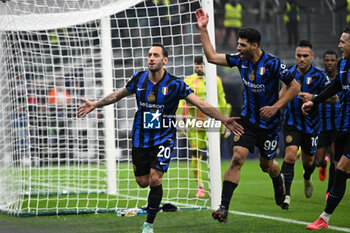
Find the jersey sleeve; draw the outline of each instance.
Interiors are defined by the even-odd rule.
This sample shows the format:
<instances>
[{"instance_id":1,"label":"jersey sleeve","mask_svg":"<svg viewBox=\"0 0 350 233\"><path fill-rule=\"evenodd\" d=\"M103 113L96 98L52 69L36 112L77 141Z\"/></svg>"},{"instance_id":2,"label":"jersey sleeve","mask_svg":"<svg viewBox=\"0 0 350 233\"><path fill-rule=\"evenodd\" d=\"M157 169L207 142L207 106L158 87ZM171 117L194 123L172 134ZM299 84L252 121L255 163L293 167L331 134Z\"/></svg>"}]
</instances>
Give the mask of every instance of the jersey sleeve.
<instances>
[{"instance_id":1,"label":"jersey sleeve","mask_svg":"<svg viewBox=\"0 0 350 233\"><path fill-rule=\"evenodd\" d=\"M280 80L287 85L288 85L293 81L294 77L290 70L287 67L284 63L279 60L276 60L276 64L274 65L275 71L279 77Z\"/></svg>"},{"instance_id":2,"label":"jersey sleeve","mask_svg":"<svg viewBox=\"0 0 350 233\"><path fill-rule=\"evenodd\" d=\"M320 90L321 91L331 84L332 81L330 79L323 71L321 74L320 72L320 77L321 83L319 84Z\"/></svg>"},{"instance_id":3,"label":"jersey sleeve","mask_svg":"<svg viewBox=\"0 0 350 233\"><path fill-rule=\"evenodd\" d=\"M177 115L187 115L185 109L189 108L188 107L188 105L184 99L181 99L179 102L177 113ZM190 86L191 85L190 82L191 76L189 76L185 78L184 81L186 84Z\"/></svg>"},{"instance_id":4,"label":"jersey sleeve","mask_svg":"<svg viewBox=\"0 0 350 233\"><path fill-rule=\"evenodd\" d=\"M226 54L226 58L227 64L229 67L238 66L240 61L240 53L238 52L239 53L231 54Z\"/></svg>"},{"instance_id":5,"label":"jersey sleeve","mask_svg":"<svg viewBox=\"0 0 350 233\"><path fill-rule=\"evenodd\" d=\"M178 82L178 94L180 98L180 99L184 99L185 98L190 94L193 92L189 86L183 81L179 79Z\"/></svg>"},{"instance_id":6,"label":"jersey sleeve","mask_svg":"<svg viewBox=\"0 0 350 233\"><path fill-rule=\"evenodd\" d=\"M136 78L138 74L138 72L134 74L127 83L125 87L126 87L127 91L131 93L136 93L137 84L136 82Z\"/></svg>"}]
</instances>

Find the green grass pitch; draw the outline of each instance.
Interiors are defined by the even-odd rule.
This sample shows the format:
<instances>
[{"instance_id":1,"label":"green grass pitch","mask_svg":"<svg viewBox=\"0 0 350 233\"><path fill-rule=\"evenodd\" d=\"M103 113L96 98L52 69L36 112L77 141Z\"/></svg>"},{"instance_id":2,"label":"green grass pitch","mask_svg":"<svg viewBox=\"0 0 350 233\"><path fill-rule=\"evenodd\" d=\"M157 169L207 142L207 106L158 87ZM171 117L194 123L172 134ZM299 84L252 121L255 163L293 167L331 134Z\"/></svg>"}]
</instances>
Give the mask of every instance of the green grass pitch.
<instances>
[{"instance_id":1,"label":"green grass pitch","mask_svg":"<svg viewBox=\"0 0 350 233\"><path fill-rule=\"evenodd\" d=\"M318 179L317 168L312 176L314 184L314 191L313 196L309 199L305 198L303 192L302 165L300 161L297 161L294 181L292 187L292 201L289 211L284 211L274 203L272 183L268 175L260 170L257 160L247 160L242 169L241 180L239 185L234 193L230 207L230 211L237 211L256 215L255 217L249 216L238 215L234 213L229 214L229 218L227 223L219 223L211 218L211 210L182 210L172 213L159 213L155 222L155 232L199 232L260 232L287 232L309 232L305 229L305 225L274 220L258 217L261 216L269 216L298 221L299 222L311 222L315 220L323 210L325 206L325 192L327 185L327 181L322 182ZM0 232L5 233L47 233L60 232L64 233L95 232L141 232L141 227L146 217L146 215L130 217L117 217L115 213L105 213L103 214L88 214L30 217L15 217L4 214L0 214ZM330 229L320 231L323 232L350 232L350 196L349 187L342 201L332 216L330 222L330 226L340 227L344 231L338 231ZM228 160L222 163L222 175L228 166Z\"/></svg>"}]
</instances>

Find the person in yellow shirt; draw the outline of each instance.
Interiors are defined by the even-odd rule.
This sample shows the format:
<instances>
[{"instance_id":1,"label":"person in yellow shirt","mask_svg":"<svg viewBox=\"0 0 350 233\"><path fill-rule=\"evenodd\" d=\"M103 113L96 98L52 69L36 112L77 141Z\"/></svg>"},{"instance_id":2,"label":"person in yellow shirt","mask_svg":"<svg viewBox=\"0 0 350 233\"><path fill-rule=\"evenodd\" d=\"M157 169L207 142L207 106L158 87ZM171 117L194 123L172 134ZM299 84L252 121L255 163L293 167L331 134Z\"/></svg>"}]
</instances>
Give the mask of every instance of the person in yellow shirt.
<instances>
[{"instance_id":1,"label":"person in yellow shirt","mask_svg":"<svg viewBox=\"0 0 350 233\"><path fill-rule=\"evenodd\" d=\"M191 161L192 166L195 176L197 180L197 190L196 197L205 197L205 191L202 179L202 166L201 162L203 157L203 153L207 146L207 136L205 128L189 128L187 134L188 142L190 147L192 160ZM195 73L185 78L184 81L194 92L197 96L203 100L206 100L206 86L204 70L203 57L198 55L194 60ZM181 100L179 104L177 115L181 115L185 119L193 119L205 121L206 119L206 115L192 105L184 100ZM225 95L221 79L217 76L217 84L218 104L219 112L225 115L229 116L231 112L231 105L226 102ZM225 137L230 136L230 131L225 132ZM221 132L226 128L223 126Z\"/></svg>"},{"instance_id":2,"label":"person in yellow shirt","mask_svg":"<svg viewBox=\"0 0 350 233\"><path fill-rule=\"evenodd\" d=\"M230 47L230 45L233 41L233 46L235 46L238 39L238 33L239 31L242 27L242 12L243 8L241 4L240 5L239 0L230 0L226 2L224 7L225 11L224 17L224 21L223 21L226 32L223 42L222 46ZM234 33L234 37L231 36L232 32Z\"/></svg>"}]
</instances>

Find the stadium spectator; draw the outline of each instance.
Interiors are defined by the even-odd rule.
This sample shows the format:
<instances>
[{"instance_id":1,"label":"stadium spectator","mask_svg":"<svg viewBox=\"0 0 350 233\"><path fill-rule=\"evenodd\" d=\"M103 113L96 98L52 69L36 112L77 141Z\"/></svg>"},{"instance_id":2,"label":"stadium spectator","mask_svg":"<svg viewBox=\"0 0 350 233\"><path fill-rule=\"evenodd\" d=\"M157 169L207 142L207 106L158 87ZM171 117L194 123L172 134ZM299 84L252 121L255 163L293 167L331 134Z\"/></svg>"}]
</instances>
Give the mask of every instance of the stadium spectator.
<instances>
[{"instance_id":1,"label":"stadium spectator","mask_svg":"<svg viewBox=\"0 0 350 233\"><path fill-rule=\"evenodd\" d=\"M242 26L242 6L239 2L238 0L228 0L224 7L225 7L224 22L223 22L225 29L225 36L223 42L223 46L225 47L229 47L228 41L234 42L233 43L233 45L236 45L236 41L238 38L238 32L239 30ZM233 32L233 38L231 35Z\"/></svg>"},{"instance_id":2,"label":"stadium spectator","mask_svg":"<svg viewBox=\"0 0 350 233\"><path fill-rule=\"evenodd\" d=\"M201 31L201 36L203 48L208 61L215 64L229 67L237 66L241 76L244 86L244 105L239 122L245 129L244 135L234 135L234 153L228 169L225 174L224 179L221 200L221 204L218 210L212 213L213 218L221 222L227 222L228 210L232 195L239 182L241 168L245 161L249 152L253 152L256 145L259 149L260 153L259 157L262 170L270 175L275 192L275 198L276 204L280 206L283 202L285 197L284 192L284 183L278 163L274 159L278 145L280 113L280 109L297 95L299 87L291 73L281 61L276 57L264 51L259 47L261 38L260 34L257 30L250 28L240 29L237 48L238 52L233 54L218 54L212 46L208 35L207 26L209 19L208 15L202 9L198 9L196 12L198 26ZM279 78L289 87L284 94L279 99Z\"/></svg>"},{"instance_id":3,"label":"stadium spectator","mask_svg":"<svg viewBox=\"0 0 350 233\"><path fill-rule=\"evenodd\" d=\"M334 0L333 11L335 12L339 19L339 25L342 29L344 25L345 24L350 25L350 0L336 0L335 2Z\"/></svg>"},{"instance_id":4,"label":"stadium spectator","mask_svg":"<svg viewBox=\"0 0 350 233\"><path fill-rule=\"evenodd\" d=\"M300 10L301 6L298 4L297 0L287 0L284 6L284 14L283 18L284 22L286 25L288 40L288 45L291 46L295 45L299 40L298 27L300 20Z\"/></svg>"},{"instance_id":5,"label":"stadium spectator","mask_svg":"<svg viewBox=\"0 0 350 233\"><path fill-rule=\"evenodd\" d=\"M321 181L325 180L327 176L327 166L328 160L330 161L329 174L328 187L326 193L326 200L328 196L330 191L330 190L334 183L334 179L336 163L339 161L340 157L334 160L334 144L337 132L337 128L339 127L340 113L340 103L338 98L338 102L334 104L320 103L320 113L321 117L320 120L321 132L319 138L318 146L315 157L315 163L318 168L319 166L319 177ZM327 50L323 56L324 68L327 75L333 82L336 78L337 70L337 63L338 57L336 52L332 50Z\"/></svg>"},{"instance_id":6,"label":"stadium spectator","mask_svg":"<svg viewBox=\"0 0 350 233\"><path fill-rule=\"evenodd\" d=\"M343 51L342 58L338 61L337 77L329 86L316 97L314 99L303 104L302 109L303 113L307 115L312 107L317 104L336 94L341 91L342 95L340 100L341 104L341 117L340 121L341 123L339 129L340 133L335 142L335 153L342 155L336 167L335 178L334 184L327 199L327 203L323 212L317 220L307 226L307 229L317 229L328 228L328 223L330 218L334 211L341 201L345 193L347 179L350 173L350 130L350 77L349 72L350 50L350 28L348 27L343 30L338 47Z\"/></svg>"},{"instance_id":7,"label":"stadium spectator","mask_svg":"<svg viewBox=\"0 0 350 233\"><path fill-rule=\"evenodd\" d=\"M288 209L291 201L291 186L294 176L294 166L296 162L298 149L301 147L301 155L304 171L304 193L307 198L310 198L313 192L313 184L311 179L311 175L315 169L314 158L317 147L318 138L320 130L319 114L319 110L317 107L310 112L308 116L304 116L301 111L301 107L304 102L313 95L319 94L330 82L325 72L315 66L311 63L314 56L312 49L312 45L310 41L302 40L297 45L295 53L296 65L289 68L298 83L299 83L301 92L290 102L288 104L284 113L284 119L283 126L285 141L285 155L281 170L285 177L286 195L285 199L282 205L282 209ZM280 96L288 89L284 86L281 91ZM334 100L338 99L335 95Z\"/></svg>"},{"instance_id":8,"label":"stadium spectator","mask_svg":"<svg viewBox=\"0 0 350 233\"><path fill-rule=\"evenodd\" d=\"M273 21L273 17L275 12L274 3L270 0L256 0L254 3L253 7L249 10L252 14L256 16L256 21L255 21L259 31L264 33L262 34L263 40L266 44L266 45L270 45L272 40L272 34L274 22Z\"/></svg>"},{"instance_id":9,"label":"stadium spectator","mask_svg":"<svg viewBox=\"0 0 350 233\"><path fill-rule=\"evenodd\" d=\"M240 134L243 130L241 126L235 122L234 118L229 119L219 113L216 109L199 98L193 92L182 80L167 72L164 68L168 61L168 53L162 44L153 44L148 53L148 70L135 73L125 86L121 89L108 95L100 100L92 102L86 99L81 99L86 103L78 108L78 116L83 117L94 109L117 102L121 99L132 94L136 94L138 109L135 115L132 134L133 138L132 158L134 169L135 179L139 186L144 188L150 186L147 209L147 219L143 226L143 233L153 232L153 223L159 208L163 194L162 181L163 174L167 171L171 159L176 133L176 129L173 124L167 128L162 126L163 122L166 123L174 119L170 116L175 114L180 99L185 99L197 107L206 114L220 121L234 132ZM161 118L163 121L161 125Z\"/></svg>"},{"instance_id":10,"label":"stadium spectator","mask_svg":"<svg viewBox=\"0 0 350 233\"><path fill-rule=\"evenodd\" d=\"M197 191L195 196L200 197L205 197L205 191L204 186L202 180L202 166L201 162L203 157L203 154L207 146L207 136L205 128L190 128L187 134L191 152L191 161L194 174L197 180ZM198 97L205 101L206 101L206 85L204 73L204 65L202 56L197 56L194 60L195 73L185 78L184 81L194 92ZM185 118L200 120L204 121L206 118L205 114L197 109L191 104L181 100L179 104L179 108L180 114ZM218 109L223 115L229 116L231 109L231 105L226 102L224 89L220 78L217 76L217 85ZM228 132L228 136L231 134Z\"/></svg>"},{"instance_id":11,"label":"stadium spectator","mask_svg":"<svg viewBox=\"0 0 350 233\"><path fill-rule=\"evenodd\" d=\"M65 56L68 54L67 50L64 45L66 45L66 39L68 34L67 29L63 28L59 28L61 29L53 29L47 32L50 34L48 35L50 44L51 50L53 54L53 62L56 64L58 64L62 62L60 56Z\"/></svg>"}]
</instances>

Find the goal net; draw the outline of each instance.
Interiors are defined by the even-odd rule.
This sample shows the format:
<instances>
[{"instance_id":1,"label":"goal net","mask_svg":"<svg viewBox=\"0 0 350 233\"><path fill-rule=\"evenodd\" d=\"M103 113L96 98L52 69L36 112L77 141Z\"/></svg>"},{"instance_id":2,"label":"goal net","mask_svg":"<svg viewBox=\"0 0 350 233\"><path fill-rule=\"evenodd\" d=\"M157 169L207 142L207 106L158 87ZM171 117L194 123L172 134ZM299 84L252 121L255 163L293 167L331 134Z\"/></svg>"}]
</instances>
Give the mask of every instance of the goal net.
<instances>
[{"instance_id":1,"label":"goal net","mask_svg":"<svg viewBox=\"0 0 350 233\"><path fill-rule=\"evenodd\" d=\"M147 68L147 53L153 42L162 42L169 52L169 60L165 70L182 78L194 72L193 60L195 56L203 54L194 14L195 10L201 5L200 0L66 0L62 1L30 0L13 0L0 3L0 135L0 211L19 216L79 213L113 212L117 209L141 207L147 204L148 188L144 189L138 187L135 181L131 159L131 132L136 103L134 96L128 97L114 104L90 113L84 118L77 118L76 108L82 104L81 98L96 100L124 86L133 73ZM183 208L205 208L210 206L209 171L207 156L200 160L203 183L206 191L204 197L196 197L197 181L191 163L192 158L186 141L187 137L178 137L177 146L174 151L170 168L164 176L163 184L164 192L162 203L169 202Z\"/></svg>"}]
</instances>

